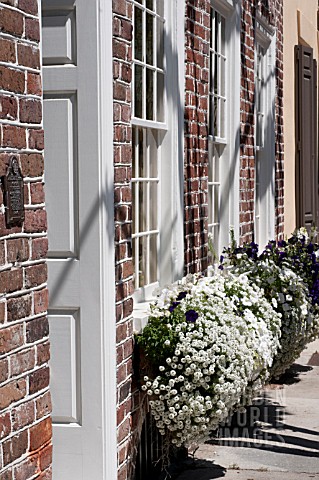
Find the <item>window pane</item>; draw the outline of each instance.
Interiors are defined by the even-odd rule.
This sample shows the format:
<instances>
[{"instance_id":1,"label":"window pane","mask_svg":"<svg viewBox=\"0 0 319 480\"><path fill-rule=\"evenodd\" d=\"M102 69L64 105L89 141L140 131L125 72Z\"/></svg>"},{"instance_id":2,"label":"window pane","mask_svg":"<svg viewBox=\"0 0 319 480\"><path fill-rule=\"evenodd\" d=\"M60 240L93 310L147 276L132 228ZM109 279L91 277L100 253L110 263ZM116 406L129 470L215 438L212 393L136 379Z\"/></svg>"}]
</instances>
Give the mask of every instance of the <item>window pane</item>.
<instances>
[{"instance_id":1,"label":"window pane","mask_svg":"<svg viewBox=\"0 0 319 480\"><path fill-rule=\"evenodd\" d=\"M220 17L221 19L220 25L221 31L221 38L220 53L223 55L225 55L225 19L224 17Z\"/></svg>"},{"instance_id":2,"label":"window pane","mask_svg":"<svg viewBox=\"0 0 319 480\"><path fill-rule=\"evenodd\" d=\"M157 131L155 130L148 130L147 140L149 151L150 166L150 170L149 174L151 178L157 178L158 176L158 152L157 135Z\"/></svg>"},{"instance_id":3,"label":"window pane","mask_svg":"<svg viewBox=\"0 0 319 480\"><path fill-rule=\"evenodd\" d=\"M154 108L154 97L153 99L154 91L154 73L151 69L146 69L146 118L149 120L154 120L154 116L153 112Z\"/></svg>"},{"instance_id":4,"label":"window pane","mask_svg":"<svg viewBox=\"0 0 319 480\"><path fill-rule=\"evenodd\" d=\"M138 161L138 168L136 174L136 176L140 178L144 176L145 163L144 160L144 144L143 140L144 138L143 129L139 128L141 129L138 129L138 152L139 156Z\"/></svg>"},{"instance_id":5,"label":"window pane","mask_svg":"<svg viewBox=\"0 0 319 480\"><path fill-rule=\"evenodd\" d=\"M157 19L157 43L156 41L157 49L157 67L161 69L165 68L164 67L164 24L162 20L161 19Z\"/></svg>"},{"instance_id":6,"label":"window pane","mask_svg":"<svg viewBox=\"0 0 319 480\"><path fill-rule=\"evenodd\" d=\"M164 78L164 74L163 74L159 72L157 74L157 120L161 122L163 122L165 119L164 97L164 83L165 79Z\"/></svg>"},{"instance_id":7,"label":"window pane","mask_svg":"<svg viewBox=\"0 0 319 480\"><path fill-rule=\"evenodd\" d=\"M147 210L146 206L147 192L147 182L139 182L139 199L138 197L139 205L139 233L147 231L147 221L146 216Z\"/></svg>"},{"instance_id":8,"label":"window pane","mask_svg":"<svg viewBox=\"0 0 319 480\"><path fill-rule=\"evenodd\" d=\"M221 138L225 138L225 134L226 134L225 130L226 116L226 109L225 100L221 99L219 100L220 104L220 130L219 134Z\"/></svg>"},{"instance_id":9,"label":"window pane","mask_svg":"<svg viewBox=\"0 0 319 480\"><path fill-rule=\"evenodd\" d=\"M146 7L151 10L152 10L154 9L153 4L153 0L146 0Z\"/></svg>"},{"instance_id":10,"label":"window pane","mask_svg":"<svg viewBox=\"0 0 319 480\"><path fill-rule=\"evenodd\" d=\"M149 65L153 65L153 51L154 47L153 42L154 19L154 18L151 14L147 13L146 14L146 61Z\"/></svg>"},{"instance_id":11,"label":"window pane","mask_svg":"<svg viewBox=\"0 0 319 480\"><path fill-rule=\"evenodd\" d=\"M142 15L142 11L140 8L136 7L134 9L134 53L135 59L142 61L143 59L142 44L143 46L143 34Z\"/></svg>"},{"instance_id":12,"label":"window pane","mask_svg":"<svg viewBox=\"0 0 319 480\"><path fill-rule=\"evenodd\" d=\"M146 277L147 261L147 237L141 237L139 240L139 287L142 287L146 285L147 281Z\"/></svg>"},{"instance_id":13,"label":"window pane","mask_svg":"<svg viewBox=\"0 0 319 480\"><path fill-rule=\"evenodd\" d=\"M157 182L153 181L155 182L150 182L150 206L149 204L150 212L150 230L157 230L158 226L157 221L157 213L158 208L157 195Z\"/></svg>"},{"instance_id":14,"label":"window pane","mask_svg":"<svg viewBox=\"0 0 319 480\"><path fill-rule=\"evenodd\" d=\"M142 106L143 94L143 69L140 65L136 65L134 66L135 70L134 89L134 113L135 117L142 118L143 104Z\"/></svg>"},{"instance_id":15,"label":"window pane","mask_svg":"<svg viewBox=\"0 0 319 480\"><path fill-rule=\"evenodd\" d=\"M152 235L150 238L150 260L151 258L150 265L150 283L155 283L158 279L158 271L157 273L158 261L157 257L158 255L158 250L157 241L158 235Z\"/></svg>"},{"instance_id":16,"label":"window pane","mask_svg":"<svg viewBox=\"0 0 319 480\"><path fill-rule=\"evenodd\" d=\"M158 0L156 1L157 7L157 14L162 17L164 17L164 0Z\"/></svg>"}]
</instances>

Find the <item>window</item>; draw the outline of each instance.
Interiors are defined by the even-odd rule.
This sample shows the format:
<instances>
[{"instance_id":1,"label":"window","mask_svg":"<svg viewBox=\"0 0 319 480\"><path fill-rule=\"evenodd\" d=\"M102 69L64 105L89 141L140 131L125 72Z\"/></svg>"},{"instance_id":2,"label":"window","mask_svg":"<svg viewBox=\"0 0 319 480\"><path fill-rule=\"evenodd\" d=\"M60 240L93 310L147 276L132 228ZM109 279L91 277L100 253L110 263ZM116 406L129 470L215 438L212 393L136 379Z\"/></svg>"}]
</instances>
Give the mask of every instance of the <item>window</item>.
<instances>
[{"instance_id":1,"label":"window","mask_svg":"<svg viewBox=\"0 0 319 480\"><path fill-rule=\"evenodd\" d=\"M212 3L210 22L211 33L210 44L210 72L209 95L209 160L208 183L208 228L214 252L214 260L218 260L221 250L229 242L229 231L232 226L237 237L239 230L239 180L238 176L239 166L239 136L240 114L240 48L239 25L240 13L236 2L225 0L217 0Z\"/></svg>"},{"instance_id":2,"label":"window","mask_svg":"<svg viewBox=\"0 0 319 480\"><path fill-rule=\"evenodd\" d=\"M267 70L266 69L266 53L264 48L258 43L256 47L255 86L255 99L256 137L255 144L256 148L255 167L255 224L254 228L255 240L258 244L260 241L260 216L261 210L260 206L261 200L260 170L261 152L264 147L265 112L265 86Z\"/></svg>"},{"instance_id":3,"label":"window","mask_svg":"<svg viewBox=\"0 0 319 480\"><path fill-rule=\"evenodd\" d=\"M184 17L178 14L183 8L183 0L133 0L133 74L132 97L132 195L132 252L134 272L134 315L136 319L141 311L144 320L146 308L145 302L152 299L155 288L178 279L183 275L183 251L179 249L183 242L183 123L184 29ZM142 326L135 322L137 331Z\"/></svg>"},{"instance_id":4,"label":"window","mask_svg":"<svg viewBox=\"0 0 319 480\"><path fill-rule=\"evenodd\" d=\"M165 23L164 14L164 0L134 0L134 38L133 61L134 75L133 118L148 120L158 122L165 122L164 94L165 75L164 70L164 27Z\"/></svg>"},{"instance_id":5,"label":"window","mask_svg":"<svg viewBox=\"0 0 319 480\"><path fill-rule=\"evenodd\" d=\"M161 138L164 134L163 130L165 118L165 101L164 88L165 82L164 59L164 0L135 0L134 5L134 55L133 59L134 81L133 108L133 163L132 168L133 222L132 246L134 270L134 280L135 290L140 292L140 298L144 300L151 296L151 292L159 281L158 264L159 238L159 199L158 195L159 181L159 163Z\"/></svg>"},{"instance_id":6,"label":"window","mask_svg":"<svg viewBox=\"0 0 319 480\"><path fill-rule=\"evenodd\" d=\"M275 137L274 128L275 118L274 113L275 91L275 35L271 28L261 17L257 22L255 52L255 201L254 224L254 240L263 248L270 239L274 238L275 232L275 204L274 200L275 182Z\"/></svg>"}]
</instances>

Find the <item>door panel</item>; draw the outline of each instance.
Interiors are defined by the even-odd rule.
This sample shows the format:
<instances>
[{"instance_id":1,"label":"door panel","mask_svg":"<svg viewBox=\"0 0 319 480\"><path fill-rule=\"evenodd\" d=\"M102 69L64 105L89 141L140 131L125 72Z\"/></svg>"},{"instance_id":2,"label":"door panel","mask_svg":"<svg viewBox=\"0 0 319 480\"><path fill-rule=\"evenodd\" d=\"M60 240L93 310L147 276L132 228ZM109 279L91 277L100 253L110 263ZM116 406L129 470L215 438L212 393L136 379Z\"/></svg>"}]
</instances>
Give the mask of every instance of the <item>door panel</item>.
<instances>
[{"instance_id":1,"label":"door panel","mask_svg":"<svg viewBox=\"0 0 319 480\"><path fill-rule=\"evenodd\" d=\"M54 188L49 189L46 197L47 207L50 218L50 249L49 256L57 258L67 258L76 256L78 231L77 166L76 143L76 96L71 94L64 97L44 97L44 123L47 131L46 140L46 176Z\"/></svg>"},{"instance_id":2,"label":"door panel","mask_svg":"<svg viewBox=\"0 0 319 480\"><path fill-rule=\"evenodd\" d=\"M97 3L92 1L89 8L86 0L43 0L43 57L45 156L45 173L48 221L49 249L48 259L49 315L52 356L50 363L53 412L53 480L81 480L102 479L104 453L103 444L102 353L102 339L101 238L99 155L98 55L97 34Z\"/></svg>"}]
</instances>

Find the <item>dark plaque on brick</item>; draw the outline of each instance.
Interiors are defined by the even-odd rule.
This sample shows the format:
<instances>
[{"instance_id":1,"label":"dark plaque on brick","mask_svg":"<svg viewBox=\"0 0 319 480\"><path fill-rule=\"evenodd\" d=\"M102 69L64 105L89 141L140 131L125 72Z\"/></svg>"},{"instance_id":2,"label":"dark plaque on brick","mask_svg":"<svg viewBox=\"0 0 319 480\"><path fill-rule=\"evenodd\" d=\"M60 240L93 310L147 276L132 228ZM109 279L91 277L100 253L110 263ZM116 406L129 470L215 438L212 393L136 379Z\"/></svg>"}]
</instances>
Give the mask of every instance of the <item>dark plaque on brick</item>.
<instances>
[{"instance_id":1,"label":"dark plaque on brick","mask_svg":"<svg viewBox=\"0 0 319 480\"><path fill-rule=\"evenodd\" d=\"M7 172L4 178L4 192L6 219L6 223L8 227L16 225L20 225L23 223L25 215L24 212L24 186L23 179L19 165L17 157L11 157Z\"/></svg>"}]
</instances>

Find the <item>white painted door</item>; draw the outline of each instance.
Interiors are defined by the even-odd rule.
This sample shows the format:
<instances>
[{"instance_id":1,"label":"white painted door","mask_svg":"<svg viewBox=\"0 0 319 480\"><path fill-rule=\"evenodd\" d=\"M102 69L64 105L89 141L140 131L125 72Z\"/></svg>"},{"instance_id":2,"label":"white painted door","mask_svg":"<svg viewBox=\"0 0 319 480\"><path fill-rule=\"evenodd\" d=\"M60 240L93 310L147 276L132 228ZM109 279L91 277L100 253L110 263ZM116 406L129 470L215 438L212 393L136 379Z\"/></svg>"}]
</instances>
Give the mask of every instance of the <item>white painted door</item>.
<instances>
[{"instance_id":1,"label":"white painted door","mask_svg":"<svg viewBox=\"0 0 319 480\"><path fill-rule=\"evenodd\" d=\"M103 371L109 367L103 364L103 306L107 300L107 292L102 291L103 275L103 259L102 238L108 227L103 220L101 192L99 126L99 86L98 3L94 0L42 0L44 110L46 204L48 213L49 255L48 263L50 300L49 313L51 348L51 390L53 405L53 480L99 480L105 477L105 452L114 449L105 439L105 407L108 403L104 392L114 392L113 385L108 385L109 378L103 378Z\"/></svg>"}]
</instances>

